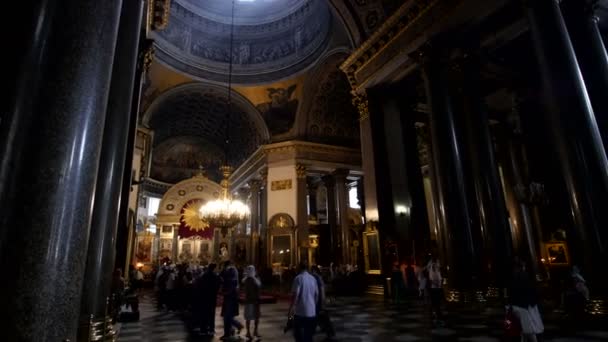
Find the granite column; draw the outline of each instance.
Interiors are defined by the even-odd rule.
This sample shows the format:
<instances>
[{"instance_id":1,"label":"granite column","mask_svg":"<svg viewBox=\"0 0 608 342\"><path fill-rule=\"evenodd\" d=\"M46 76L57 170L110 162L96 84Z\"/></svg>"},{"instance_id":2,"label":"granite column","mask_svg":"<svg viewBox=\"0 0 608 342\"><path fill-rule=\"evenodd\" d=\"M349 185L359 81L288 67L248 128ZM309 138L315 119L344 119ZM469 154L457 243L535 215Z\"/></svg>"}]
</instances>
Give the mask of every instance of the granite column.
<instances>
[{"instance_id":1,"label":"granite column","mask_svg":"<svg viewBox=\"0 0 608 342\"><path fill-rule=\"evenodd\" d=\"M297 181L296 188L296 199L297 197L296 206L297 214L298 240L296 246L296 255L298 255L300 260L308 260L309 231L307 207L307 187L306 180L307 172L306 165L298 164L296 166Z\"/></svg>"},{"instance_id":2,"label":"granite column","mask_svg":"<svg viewBox=\"0 0 608 342\"><path fill-rule=\"evenodd\" d=\"M334 250L338 247L339 243L339 239L337 223L336 200L336 183L335 179L333 175L326 175L322 177L322 179L324 184L327 192L326 196L327 204L327 215L328 225L331 233L327 235L330 236L330 245L332 250ZM336 264L339 264L339 260L330 260ZM332 258L336 258L336 253L332 254Z\"/></svg>"},{"instance_id":3,"label":"granite column","mask_svg":"<svg viewBox=\"0 0 608 342\"><path fill-rule=\"evenodd\" d=\"M540 0L527 3L527 12L546 99L546 119L558 157L564 182L568 195L572 220L568 234L573 263L580 266L597 288L607 289L608 277L604 274L595 270L603 269L607 257L606 233L601 230L608 224L608 213L605 209L608 192L608 163L595 117L576 57L557 0Z\"/></svg>"},{"instance_id":4,"label":"granite column","mask_svg":"<svg viewBox=\"0 0 608 342\"><path fill-rule=\"evenodd\" d=\"M260 189L262 185L261 180L253 179L248 182L250 190L251 216L251 260L254 265L259 265L259 250L260 228Z\"/></svg>"},{"instance_id":5,"label":"granite column","mask_svg":"<svg viewBox=\"0 0 608 342\"><path fill-rule=\"evenodd\" d=\"M260 229L258 253L260 257L260 266L264 267L269 265L268 260L269 245L268 228L268 170L264 169L259 172L261 181L260 200L260 222L261 224Z\"/></svg>"},{"instance_id":6,"label":"granite column","mask_svg":"<svg viewBox=\"0 0 608 342\"><path fill-rule=\"evenodd\" d=\"M482 267L490 284L502 288L506 286L511 270L512 256L512 240L502 185L500 181L488 116L480 89L481 78L479 69L481 62L477 53L473 52L464 57L462 77L464 84L463 90L468 142L471 155L473 189L477 203L480 234L484 239L490 268Z\"/></svg>"},{"instance_id":7,"label":"granite column","mask_svg":"<svg viewBox=\"0 0 608 342\"><path fill-rule=\"evenodd\" d=\"M129 241L133 241L135 233L134 229L135 213L129 206L131 196L137 196L137 193L131 194L135 191L133 181L135 178L133 161L134 161L135 144L138 128L138 122L142 92L142 86L149 68L152 62L154 51L154 41L149 39L145 40L139 40L140 46L133 95L133 99L131 102L131 115L125 162L121 197L118 216L116 243L115 268L129 269L128 268L130 246ZM132 231L129 227L133 227ZM130 235L133 239L129 239Z\"/></svg>"},{"instance_id":8,"label":"granite column","mask_svg":"<svg viewBox=\"0 0 608 342\"><path fill-rule=\"evenodd\" d=\"M349 242L350 226L348 214L349 204L348 199L347 177L350 171L343 169L339 169L333 172L336 188L339 221L339 225L337 237L341 258L341 264L349 264L351 260L350 259Z\"/></svg>"},{"instance_id":9,"label":"granite column","mask_svg":"<svg viewBox=\"0 0 608 342\"><path fill-rule=\"evenodd\" d=\"M421 58L428 102L431 108L430 123L433 154L433 164L438 187L437 195L438 207L447 233L445 237L446 250L450 253L447 260L448 264L448 280L451 287L461 291L472 290L477 287L478 267L470 265L478 265L480 254L478 247L474 240L469 213L469 208L467 199L462 157L463 153L462 133L456 126L455 114L452 105L452 97L449 91L447 60L444 56L444 52L436 48L432 48Z\"/></svg>"},{"instance_id":10,"label":"granite column","mask_svg":"<svg viewBox=\"0 0 608 342\"><path fill-rule=\"evenodd\" d=\"M127 149L137 63L137 57L144 4L142 0L123 1L121 14L108 103L95 196L83 289L81 309L81 318L83 322L89 322L90 316L95 321L104 321L106 317L106 304L110 296L110 290L114 265L116 236L119 209L121 200L121 193ZM103 330L94 333L103 335Z\"/></svg>"},{"instance_id":11,"label":"granite column","mask_svg":"<svg viewBox=\"0 0 608 342\"><path fill-rule=\"evenodd\" d=\"M562 6L568 30L585 83L602 138L605 151L608 151L608 98L606 94L608 90L608 54L602 38L599 26L599 17L596 12L599 6L599 0L568 0L563 2Z\"/></svg>"},{"instance_id":12,"label":"granite column","mask_svg":"<svg viewBox=\"0 0 608 342\"><path fill-rule=\"evenodd\" d=\"M11 204L5 207L6 218L0 230L7 231L0 261L3 269L12 276L5 278L1 295L4 322L3 337L8 340L29 341L58 341L76 339L80 304L95 190L121 6L122 1L105 2L86 0L68 0L60 3L44 2L47 6L41 13L41 21L47 22L44 43L37 52L38 68L23 70L19 78L29 83L28 96L15 98L14 112L22 112L24 116L9 131L17 136L13 148L26 158L11 160L19 171L11 180L18 186L18 190L10 188Z\"/></svg>"}]
</instances>

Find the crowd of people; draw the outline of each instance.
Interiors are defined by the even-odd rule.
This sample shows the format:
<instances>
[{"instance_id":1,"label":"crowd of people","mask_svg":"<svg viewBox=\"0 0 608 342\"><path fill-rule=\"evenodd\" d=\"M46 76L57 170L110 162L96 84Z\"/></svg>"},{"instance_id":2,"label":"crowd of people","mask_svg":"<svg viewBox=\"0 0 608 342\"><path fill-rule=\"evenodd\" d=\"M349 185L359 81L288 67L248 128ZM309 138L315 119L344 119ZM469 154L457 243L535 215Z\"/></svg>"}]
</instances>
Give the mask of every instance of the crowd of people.
<instances>
[{"instance_id":1,"label":"crowd of people","mask_svg":"<svg viewBox=\"0 0 608 342\"><path fill-rule=\"evenodd\" d=\"M250 340L261 338L258 330L261 313L262 278L257 273L255 268L252 264L239 271L230 261L226 261L218 271L216 263L203 267L167 263L158 270L154 280L159 310L181 311L190 313L189 326L194 333L205 336L213 336L215 332L216 307L221 306L221 316L224 321L224 332L221 340L238 340L242 330L246 330L246 338ZM290 291L291 305L290 309L286 314L292 324L287 328L292 329L296 341L312 341L312 336L318 325L330 339L334 334L329 316L324 308L326 297L326 288L321 269L317 266L313 266L310 271L304 263L297 268L286 269L284 282L288 279L293 283ZM336 267L334 279L354 275L353 269L349 274L338 272ZM246 324L244 324L236 318L241 312ZM296 272L290 280L289 272Z\"/></svg>"},{"instance_id":2,"label":"crowd of people","mask_svg":"<svg viewBox=\"0 0 608 342\"><path fill-rule=\"evenodd\" d=\"M332 264L325 268L314 266L310 268L304 263L285 269L278 279L273 271L264 271L259 275L252 264L239 270L229 261L225 261L219 270L216 264L210 264L204 267L184 264L177 265L167 261L155 274L154 282L159 310L189 312L189 325L194 333L209 336L215 335L216 306L221 306L221 315L224 321L224 333L221 340L232 340L241 335L241 330L246 329L246 339L260 339L259 326L261 314L262 283L269 289L280 289L282 283L290 283L290 304L286 329L293 329L295 341L311 341L318 326L331 339L335 334L329 315L325 307L328 298L338 293L346 295L359 295L365 291L366 279L357 266ZM401 304L405 297L422 298L429 307L432 321L435 326L443 326L442 302L444 298L442 266L436 257L431 257L422 265L394 263L389 292L396 304ZM506 298L507 316L515 322L516 328L510 327L517 336L527 341L536 341L536 336L544 331L538 292L534 275L530 274L524 262L516 259ZM563 296L563 306L572 319L584 318L585 305L589 298L589 290L583 277L576 266L569 274L569 285ZM140 270L133 267L129 271L130 284L127 288L119 270L115 273L113 281L113 292L123 294L115 300L124 302L125 294L136 293L143 285L144 276ZM244 324L237 319L242 305ZM278 282L280 286L267 285Z\"/></svg>"}]
</instances>

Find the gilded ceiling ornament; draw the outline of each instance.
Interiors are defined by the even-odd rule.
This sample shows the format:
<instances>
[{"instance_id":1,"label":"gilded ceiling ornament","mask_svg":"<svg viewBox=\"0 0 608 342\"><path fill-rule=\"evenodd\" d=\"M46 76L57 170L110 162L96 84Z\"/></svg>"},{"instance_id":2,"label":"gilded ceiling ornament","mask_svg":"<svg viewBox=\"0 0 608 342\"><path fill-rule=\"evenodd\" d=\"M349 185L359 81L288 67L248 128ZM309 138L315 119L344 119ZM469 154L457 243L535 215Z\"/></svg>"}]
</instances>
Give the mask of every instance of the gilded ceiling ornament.
<instances>
[{"instance_id":1,"label":"gilded ceiling ornament","mask_svg":"<svg viewBox=\"0 0 608 342\"><path fill-rule=\"evenodd\" d=\"M297 178L302 179L302 178L306 178L307 172L307 170L306 165L301 164L297 164L296 167Z\"/></svg>"},{"instance_id":2,"label":"gilded ceiling ornament","mask_svg":"<svg viewBox=\"0 0 608 342\"><path fill-rule=\"evenodd\" d=\"M154 40L150 39L146 40L144 49L142 50L142 54L140 58L144 71L148 71L154 59L155 52L154 41Z\"/></svg>"},{"instance_id":3,"label":"gilded ceiling ornament","mask_svg":"<svg viewBox=\"0 0 608 342\"><path fill-rule=\"evenodd\" d=\"M152 30L160 31L166 28L168 24L171 5L171 0L150 0L148 5L149 11L150 22Z\"/></svg>"},{"instance_id":4,"label":"gilded ceiling ornament","mask_svg":"<svg viewBox=\"0 0 608 342\"><path fill-rule=\"evenodd\" d=\"M186 204L182 210L180 221L188 228L193 231L202 231L206 230L210 226L208 222L204 221L200 218L199 211L203 203L201 200L195 200Z\"/></svg>"},{"instance_id":5,"label":"gilded ceiling ornament","mask_svg":"<svg viewBox=\"0 0 608 342\"><path fill-rule=\"evenodd\" d=\"M369 105L368 101L367 96L366 94L355 94L353 97L352 102L353 104L357 109L359 113L359 120L363 120L369 117Z\"/></svg>"}]
</instances>

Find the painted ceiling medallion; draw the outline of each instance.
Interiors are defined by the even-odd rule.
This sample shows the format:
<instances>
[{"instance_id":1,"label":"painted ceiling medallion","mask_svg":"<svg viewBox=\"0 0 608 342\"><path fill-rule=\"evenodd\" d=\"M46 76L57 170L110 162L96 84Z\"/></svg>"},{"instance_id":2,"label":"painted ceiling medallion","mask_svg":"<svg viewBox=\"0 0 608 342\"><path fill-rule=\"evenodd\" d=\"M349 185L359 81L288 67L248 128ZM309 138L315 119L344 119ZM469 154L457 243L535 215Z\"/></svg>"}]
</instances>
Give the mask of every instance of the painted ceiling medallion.
<instances>
[{"instance_id":1,"label":"painted ceiling medallion","mask_svg":"<svg viewBox=\"0 0 608 342\"><path fill-rule=\"evenodd\" d=\"M203 201L199 200L195 200L188 203L183 207L181 216L180 221L188 228L193 231L203 231L209 228L210 226L208 222L202 220L200 216L200 209L203 205Z\"/></svg>"}]
</instances>

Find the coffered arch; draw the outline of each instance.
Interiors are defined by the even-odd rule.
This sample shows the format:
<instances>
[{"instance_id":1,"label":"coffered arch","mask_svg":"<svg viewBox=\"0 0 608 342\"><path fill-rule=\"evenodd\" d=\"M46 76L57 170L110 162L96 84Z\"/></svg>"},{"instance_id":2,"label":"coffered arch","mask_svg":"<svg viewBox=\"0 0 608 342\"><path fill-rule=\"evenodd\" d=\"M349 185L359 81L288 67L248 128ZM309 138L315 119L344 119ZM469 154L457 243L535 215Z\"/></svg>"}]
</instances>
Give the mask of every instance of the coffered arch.
<instances>
[{"instance_id":1,"label":"coffered arch","mask_svg":"<svg viewBox=\"0 0 608 342\"><path fill-rule=\"evenodd\" d=\"M220 175L217 171L224 158L225 142L227 129L230 142L228 146L228 163L236 167L261 145L270 139L269 131L258 110L244 97L233 90L231 109L228 104L226 87L203 83L189 83L174 87L157 97L145 112L141 124L154 131L151 173L152 178L169 183L175 183L191 176L198 171L200 165L206 169L210 178L217 181ZM226 120L229 112L230 121Z\"/></svg>"}]
</instances>

